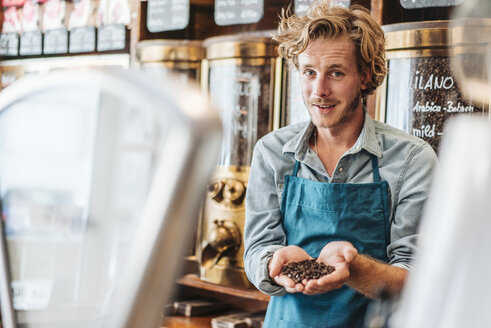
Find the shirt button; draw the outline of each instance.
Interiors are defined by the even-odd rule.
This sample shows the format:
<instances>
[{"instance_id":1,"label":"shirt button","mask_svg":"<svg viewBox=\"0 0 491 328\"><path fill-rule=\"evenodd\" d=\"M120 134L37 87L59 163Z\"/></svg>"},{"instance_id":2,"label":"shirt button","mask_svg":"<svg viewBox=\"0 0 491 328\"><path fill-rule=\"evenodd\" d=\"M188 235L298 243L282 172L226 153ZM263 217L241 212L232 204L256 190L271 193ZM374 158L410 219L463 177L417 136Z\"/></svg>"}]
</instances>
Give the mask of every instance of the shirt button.
<instances>
[{"instance_id":1,"label":"shirt button","mask_svg":"<svg viewBox=\"0 0 491 328\"><path fill-rule=\"evenodd\" d=\"M343 172L343 167L339 167L338 172L341 173Z\"/></svg>"}]
</instances>

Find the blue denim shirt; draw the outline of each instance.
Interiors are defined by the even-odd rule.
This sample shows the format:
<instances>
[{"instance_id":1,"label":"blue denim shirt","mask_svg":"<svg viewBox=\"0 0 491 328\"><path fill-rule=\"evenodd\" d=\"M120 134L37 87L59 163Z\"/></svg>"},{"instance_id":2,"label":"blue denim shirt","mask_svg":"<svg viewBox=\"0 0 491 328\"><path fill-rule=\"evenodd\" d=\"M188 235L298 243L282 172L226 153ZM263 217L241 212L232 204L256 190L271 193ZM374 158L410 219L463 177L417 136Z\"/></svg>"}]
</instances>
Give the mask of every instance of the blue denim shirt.
<instances>
[{"instance_id":1,"label":"blue denim shirt","mask_svg":"<svg viewBox=\"0 0 491 328\"><path fill-rule=\"evenodd\" d=\"M300 162L298 176L302 178L329 183L366 183L373 182L370 153L379 157L379 170L382 179L387 181L390 187L390 217L391 223L390 242L387 248L389 264L410 270L415 249L419 223L424 203L428 196L432 179L432 173L437 163L437 157L431 146L425 141L373 119L365 112L364 126L355 144L340 159L330 177L318 157L308 146L314 127L310 121L288 126L272 132L262 138L257 142L254 150L246 196L246 214L244 234L244 264L246 273L249 279L260 291L273 296L286 294L284 288L277 285L269 278L268 263L274 251L286 245L286 237L283 229L280 208L285 176L291 175L296 159Z\"/></svg>"}]
</instances>

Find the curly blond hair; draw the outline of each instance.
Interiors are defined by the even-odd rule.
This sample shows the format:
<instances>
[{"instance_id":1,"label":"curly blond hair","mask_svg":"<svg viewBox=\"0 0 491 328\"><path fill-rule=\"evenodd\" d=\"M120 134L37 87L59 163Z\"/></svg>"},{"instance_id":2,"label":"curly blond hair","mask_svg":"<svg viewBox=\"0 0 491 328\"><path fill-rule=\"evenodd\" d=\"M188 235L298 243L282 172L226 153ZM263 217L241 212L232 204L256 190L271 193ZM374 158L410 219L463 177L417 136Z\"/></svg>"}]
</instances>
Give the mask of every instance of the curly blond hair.
<instances>
[{"instance_id":1,"label":"curly blond hair","mask_svg":"<svg viewBox=\"0 0 491 328\"><path fill-rule=\"evenodd\" d=\"M301 16L291 13L291 7L281 13L279 26L273 38L279 43L279 51L280 55L298 68L298 55L307 49L310 40L321 39L332 40L347 35L353 40L356 48L357 65L360 72L367 68L371 71L372 77L363 93L364 96L373 93L377 87L381 84L387 73L385 58L385 36L381 27L370 15L366 8L356 5L346 8L331 5L330 1L322 0L317 0L311 6L305 16Z\"/></svg>"}]
</instances>

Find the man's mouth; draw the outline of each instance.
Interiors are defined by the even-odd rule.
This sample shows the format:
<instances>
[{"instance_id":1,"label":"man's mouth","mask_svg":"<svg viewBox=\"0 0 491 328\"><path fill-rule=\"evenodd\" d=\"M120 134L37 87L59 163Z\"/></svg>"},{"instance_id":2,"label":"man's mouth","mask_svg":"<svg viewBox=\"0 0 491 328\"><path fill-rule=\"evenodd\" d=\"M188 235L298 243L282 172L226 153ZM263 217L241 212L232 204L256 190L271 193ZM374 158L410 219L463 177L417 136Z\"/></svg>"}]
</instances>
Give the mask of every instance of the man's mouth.
<instances>
[{"instance_id":1,"label":"man's mouth","mask_svg":"<svg viewBox=\"0 0 491 328\"><path fill-rule=\"evenodd\" d=\"M322 110L331 109L335 107L337 105L333 104L314 104L315 107L317 107Z\"/></svg>"}]
</instances>

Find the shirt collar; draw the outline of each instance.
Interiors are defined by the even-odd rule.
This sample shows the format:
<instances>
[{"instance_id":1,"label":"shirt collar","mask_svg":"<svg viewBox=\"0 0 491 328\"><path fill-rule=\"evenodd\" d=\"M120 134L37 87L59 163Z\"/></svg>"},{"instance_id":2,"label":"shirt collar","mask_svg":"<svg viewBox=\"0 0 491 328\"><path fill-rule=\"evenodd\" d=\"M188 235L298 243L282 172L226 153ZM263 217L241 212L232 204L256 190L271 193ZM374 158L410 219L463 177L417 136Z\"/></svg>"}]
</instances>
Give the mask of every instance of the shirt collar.
<instances>
[{"instance_id":1,"label":"shirt collar","mask_svg":"<svg viewBox=\"0 0 491 328\"><path fill-rule=\"evenodd\" d=\"M353 146L348 152L351 153L356 153L363 149L378 157L382 157L382 150L376 136L374 122L373 118L365 111L363 128L357 140ZM295 159L300 161L304 159L306 153L309 146L309 141L314 130L314 126L312 121L309 121L302 130L287 142L282 149L283 153L295 153Z\"/></svg>"},{"instance_id":2,"label":"shirt collar","mask_svg":"<svg viewBox=\"0 0 491 328\"><path fill-rule=\"evenodd\" d=\"M368 114L365 109L365 114L364 125L359 137L357 141L352 149L359 144L359 148L364 149L370 153L378 157L382 157L382 149L377 139L374 122L373 118Z\"/></svg>"}]
</instances>

